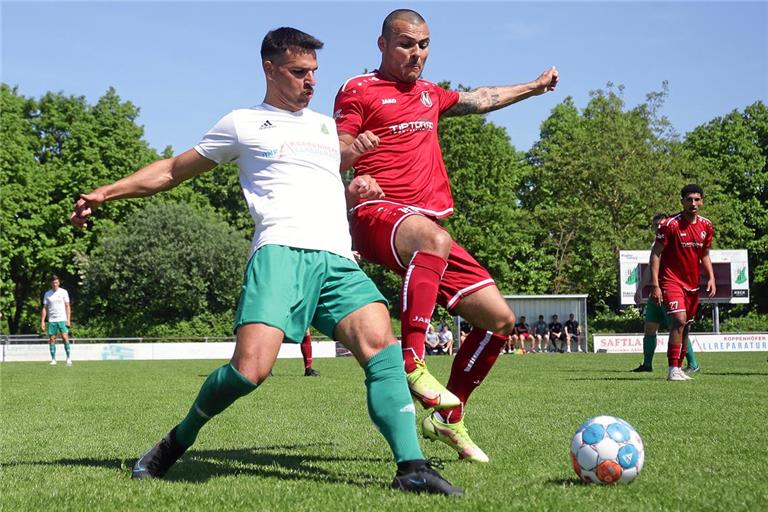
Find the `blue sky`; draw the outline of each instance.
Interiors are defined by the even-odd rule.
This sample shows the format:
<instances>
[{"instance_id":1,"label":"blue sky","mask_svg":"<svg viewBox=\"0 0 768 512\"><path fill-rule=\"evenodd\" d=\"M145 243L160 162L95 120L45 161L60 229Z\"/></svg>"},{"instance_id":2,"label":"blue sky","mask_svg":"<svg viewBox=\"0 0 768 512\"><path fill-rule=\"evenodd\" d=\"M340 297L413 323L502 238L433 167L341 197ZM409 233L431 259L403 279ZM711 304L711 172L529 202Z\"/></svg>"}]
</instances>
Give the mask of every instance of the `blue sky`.
<instances>
[{"instance_id":1,"label":"blue sky","mask_svg":"<svg viewBox=\"0 0 768 512\"><path fill-rule=\"evenodd\" d=\"M265 93L258 54L261 40L269 29L289 25L309 32L327 43L319 55L318 87L311 108L330 115L336 90L349 76L377 67L381 58L375 43L384 16L398 6L419 10L430 26L432 45L424 77L433 81L446 80L471 86L512 84L531 80L553 63L561 72L561 83L556 92L526 101L490 115L490 120L506 128L516 149L527 150L538 139L539 127L552 108L567 96L573 96L579 108L586 106L590 90L603 88L608 81L625 85L625 100L630 107L644 101L646 93L660 89L663 80L669 81L670 94L663 112L681 134L711 119L768 97L768 3L706 2L281 2L2 2L2 82L18 86L20 94L37 97L49 90L84 96L93 103L112 85L123 98L139 106L147 140L159 151L171 144L177 153L193 146L215 121L231 109L260 103Z\"/></svg>"}]
</instances>

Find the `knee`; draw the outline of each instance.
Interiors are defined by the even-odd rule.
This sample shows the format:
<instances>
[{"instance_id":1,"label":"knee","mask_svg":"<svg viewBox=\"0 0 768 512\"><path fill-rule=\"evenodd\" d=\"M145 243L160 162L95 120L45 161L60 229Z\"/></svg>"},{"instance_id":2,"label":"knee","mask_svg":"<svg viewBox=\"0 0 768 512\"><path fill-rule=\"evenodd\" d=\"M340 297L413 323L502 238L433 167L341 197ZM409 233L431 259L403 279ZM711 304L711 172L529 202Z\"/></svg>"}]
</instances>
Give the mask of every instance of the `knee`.
<instances>
[{"instance_id":1,"label":"knee","mask_svg":"<svg viewBox=\"0 0 768 512\"><path fill-rule=\"evenodd\" d=\"M445 231L441 229L434 229L423 238L422 250L439 255L444 258L447 258L450 252L452 241L451 236Z\"/></svg>"},{"instance_id":2,"label":"knee","mask_svg":"<svg viewBox=\"0 0 768 512\"><path fill-rule=\"evenodd\" d=\"M514 339L517 339L517 336L513 335L516 319L515 315L510 311L509 313L497 318L494 324L493 328L493 332L502 335L512 335Z\"/></svg>"}]
</instances>

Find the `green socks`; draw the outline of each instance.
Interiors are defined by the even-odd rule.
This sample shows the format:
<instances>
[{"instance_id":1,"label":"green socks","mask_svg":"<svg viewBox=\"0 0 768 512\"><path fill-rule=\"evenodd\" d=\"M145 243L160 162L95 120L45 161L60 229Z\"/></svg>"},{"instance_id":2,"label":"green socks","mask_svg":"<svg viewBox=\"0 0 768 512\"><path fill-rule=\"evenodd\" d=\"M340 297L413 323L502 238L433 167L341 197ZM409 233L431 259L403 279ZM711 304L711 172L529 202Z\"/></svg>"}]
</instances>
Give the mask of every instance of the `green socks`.
<instances>
[{"instance_id":1,"label":"green socks","mask_svg":"<svg viewBox=\"0 0 768 512\"><path fill-rule=\"evenodd\" d=\"M224 410L239 398L246 395L258 386L247 379L229 363L213 371L203 384L197 397L186 417L176 428L176 438L179 443L188 448L194 443L199 431L211 418Z\"/></svg>"},{"instance_id":2,"label":"green socks","mask_svg":"<svg viewBox=\"0 0 768 512\"><path fill-rule=\"evenodd\" d=\"M692 343L689 337L686 337L685 341L687 346L687 351L686 356L687 362L689 367L694 368L698 368L698 364L696 356L693 349Z\"/></svg>"},{"instance_id":3,"label":"green socks","mask_svg":"<svg viewBox=\"0 0 768 512\"><path fill-rule=\"evenodd\" d=\"M70 357L70 343L66 342L64 342L64 346L67 358L69 359Z\"/></svg>"},{"instance_id":4,"label":"green socks","mask_svg":"<svg viewBox=\"0 0 768 512\"><path fill-rule=\"evenodd\" d=\"M56 352L56 347L55 343L53 344L49 344L49 349L52 361L53 360L55 360Z\"/></svg>"},{"instance_id":5,"label":"green socks","mask_svg":"<svg viewBox=\"0 0 768 512\"><path fill-rule=\"evenodd\" d=\"M424 456L418 442L415 424L415 408L409 392L403 368L402 352L398 344L393 344L373 356L364 366L366 380L368 412L374 424L386 439L398 463L405 461L423 460Z\"/></svg>"},{"instance_id":6,"label":"green socks","mask_svg":"<svg viewBox=\"0 0 768 512\"><path fill-rule=\"evenodd\" d=\"M645 335L643 338L643 366L650 369L652 366L653 359L657 343L657 337L654 333L654 335Z\"/></svg>"}]
</instances>

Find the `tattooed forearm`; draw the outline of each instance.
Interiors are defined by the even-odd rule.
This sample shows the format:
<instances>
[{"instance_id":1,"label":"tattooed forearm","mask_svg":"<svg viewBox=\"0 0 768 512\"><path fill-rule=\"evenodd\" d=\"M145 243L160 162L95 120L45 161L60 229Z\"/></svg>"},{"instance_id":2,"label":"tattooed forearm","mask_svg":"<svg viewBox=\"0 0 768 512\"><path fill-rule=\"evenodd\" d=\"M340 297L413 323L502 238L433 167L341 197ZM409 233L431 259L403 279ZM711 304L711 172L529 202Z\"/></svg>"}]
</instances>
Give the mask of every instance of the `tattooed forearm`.
<instances>
[{"instance_id":1,"label":"tattooed forearm","mask_svg":"<svg viewBox=\"0 0 768 512\"><path fill-rule=\"evenodd\" d=\"M532 95L533 88L526 84L521 85L507 86L498 86L480 87L467 92L459 92L459 102L443 115L450 116L472 114L481 114L493 111L507 106L528 97Z\"/></svg>"}]
</instances>

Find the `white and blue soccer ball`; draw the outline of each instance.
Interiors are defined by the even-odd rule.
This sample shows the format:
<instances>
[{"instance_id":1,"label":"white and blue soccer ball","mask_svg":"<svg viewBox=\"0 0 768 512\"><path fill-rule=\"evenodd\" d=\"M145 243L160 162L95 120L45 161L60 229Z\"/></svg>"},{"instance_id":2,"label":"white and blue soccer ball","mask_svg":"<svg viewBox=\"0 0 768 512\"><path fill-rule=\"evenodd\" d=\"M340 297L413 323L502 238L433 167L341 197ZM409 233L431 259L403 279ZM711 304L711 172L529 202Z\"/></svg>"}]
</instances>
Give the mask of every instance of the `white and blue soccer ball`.
<instances>
[{"instance_id":1,"label":"white and blue soccer ball","mask_svg":"<svg viewBox=\"0 0 768 512\"><path fill-rule=\"evenodd\" d=\"M606 484L629 483L637 477L644 464L644 447L642 439L633 426L624 420L613 416L599 416L588 419L578 427L572 439L570 451L573 468L581 480L588 483Z\"/></svg>"}]
</instances>

